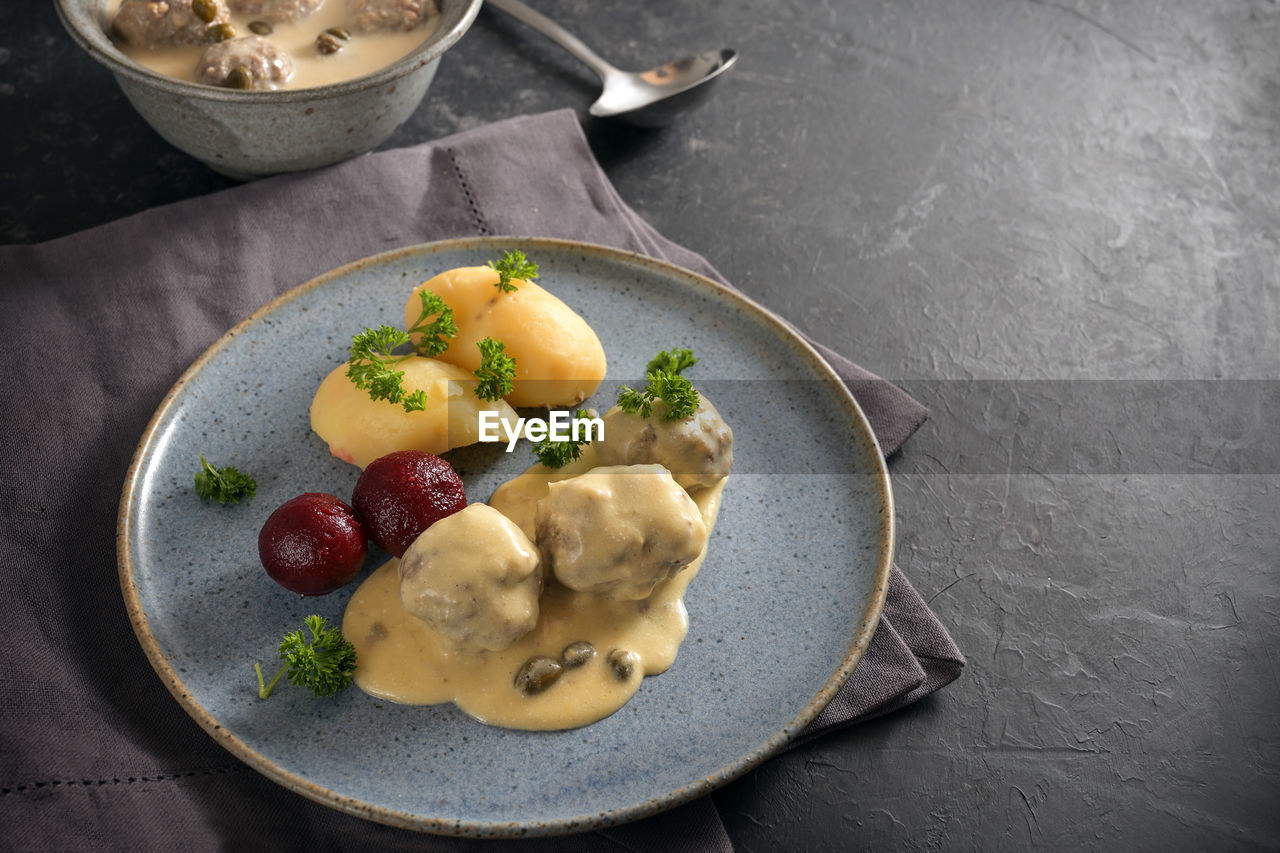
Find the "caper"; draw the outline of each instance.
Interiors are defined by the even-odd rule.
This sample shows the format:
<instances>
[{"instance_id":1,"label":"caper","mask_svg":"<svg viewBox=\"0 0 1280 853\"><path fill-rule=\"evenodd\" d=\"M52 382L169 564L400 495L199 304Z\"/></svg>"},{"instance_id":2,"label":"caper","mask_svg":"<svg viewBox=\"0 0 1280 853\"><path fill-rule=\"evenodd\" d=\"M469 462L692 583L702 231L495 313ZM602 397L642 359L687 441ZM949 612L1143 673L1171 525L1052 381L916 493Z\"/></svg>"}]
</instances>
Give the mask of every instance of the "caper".
<instances>
[{"instance_id":1,"label":"caper","mask_svg":"<svg viewBox=\"0 0 1280 853\"><path fill-rule=\"evenodd\" d=\"M338 38L327 32L320 34L316 40L317 50L322 54L328 55L333 54L342 49L342 43Z\"/></svg>"},{"instance_id":2,"label":"caper","mask_svg":"<svg viewBox=\"0 0 1280 853\"><path fill-rule=\"evenodd\" d=\"M248 90L253 88L253 76L251 71L245 66L235 66L228 74L224 81L224 86L234 89Z\"/></svg>"},{"instance_id":3,"label":"caper","mask_svg":"<svg viewBox=\"0 0 1280 853\"><path fill-rule=\"evenodd\" d=\"M248 28L254 33L260 36L266 36L272 34L273 30L273 26L270 22L262 20L256 20L248 23Z\"/></svg>"},{"instance_id":4,"label":"caper","mask_svg":"<svg viewBox=\"0 0 1280 853\"><path fill-rule=\"evenodd\" d=\"M526 695L534 695L544 691L558 680L563 671L562 665L557 661L549 657L535 657L528 660L515 675L514 684L518 690Z\"/></svg>"},{"instance_id":5,"label":"caper","mask_svg":"<svg viewBox=\"0 0 1280 853\"><path fill-rule=\"evenodd\" d=\"M586 641L579 641L566 646L561 655L561 661L564 667L570 669L579 667L585 664L595 656L596 651L593 645Z\"/></svg>"},{"instance_id":6,"label":"caper","mask_svg":"<svg viewBox=\"0 0 1280 853\"><path fill-rule=\"evenodd\" d=\"M235 38L237 34L235 27L229 23L220 23L212 28L212 33L216 42L229 40Z\"/></svg>"},{"instance_id":7,"label":"caper","mask_svg":"<svg viewBox=\"0 0 1280 853\"><path fill-rule=\"evenodd\" d=\"M192 0L191 5L191 9L194 15L204 23L210 23L214 21L218 15L217 0Z\"/></svg>"},{"instance_id":8,"label":"caper","mask_svg":"<svg viewBox=\"0 0 1280 853\"><path fill-rule=\"evenodd\" d=\"M619 680L624 681L629 680L636 670L639 663L639 657L634 652L623 649L614 649L609 653L607 661Z\"/></svg>"},{"instance_id":9,"label":"caper","mask_svg":"<svg viewBox=\"0 0 1280 853\"><path fill-rule=\"evenodd\" d=\"M324 32L343 40L350 40L351 36L348 30L340 26L335 26L324 31Z\"/></svg>"}]
</instances>

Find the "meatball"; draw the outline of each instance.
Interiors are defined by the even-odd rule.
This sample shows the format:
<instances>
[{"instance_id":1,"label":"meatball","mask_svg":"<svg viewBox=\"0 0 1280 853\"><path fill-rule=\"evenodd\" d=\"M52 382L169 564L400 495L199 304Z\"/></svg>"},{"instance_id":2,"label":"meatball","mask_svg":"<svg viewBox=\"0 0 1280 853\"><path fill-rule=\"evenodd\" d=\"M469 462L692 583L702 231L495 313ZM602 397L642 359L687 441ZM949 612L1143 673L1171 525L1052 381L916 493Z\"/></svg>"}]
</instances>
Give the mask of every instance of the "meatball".
<instances>
[{"instance_id":1,"label":"meatball","mask_svg":"<svg viewBox=\"0 0 1280 853\"><path fill-rule=\"evenodd\" d=\"M539 502L535 515L537 539L546 569L570 589L623 600L637 600L649 597L655 585L685 568L702 553L708 533L698 507L662 465L600 466L582 475L550 484L547 496Z\"/></svg>"},{"instance_id":2,"label":"meatball","mask_svg":"<svg viewBox=\"0 0 1280 853\"><path fill-rule=\"evenodd\" d=\"M409 31L418 27L435 16L439 15L439 11L434 0L347 0L348 13L355 31L365 33L381 29Z\"/></svg>"},{"instance_id":3,"label":"meatball","mask_svg":"<svg viewBox=\"0 0 1280 853\"><path fill-rule=\"evenodd\" d=\"M733 461L732 446L733 440L732 431L704 395L698 408L690 418L673 421L661 419L666 410L664 401L656 401L648 418L626 412L615 406L604 415L604 440L594 444L601 464L608 465L659 464L671 471L677 483L687 489L713 485L728 475Z\"/></svg>"},{"instance_id":4,"label":"meatball","mask_svg":"<svg viewBox=\"0 0 1280 853\"><path fill-rule=\"evenodd\" d=\"M276 89L294 74L294 62L290 54L263 37L253 35L228 40L210 46L202 55L197 66L198 82L231 88Z\"/></svg>"},{"instance_id":5,"label":"meatball","mask_svg":"<svg viewBox=\"0 0 1280 853\"><path fill-rule=\"evenodd\" d=\"M113 30L127 43L134 46L176 46L210 44L218 40L219 26L228 23L229 9L223 0L195 0L197 8L193 10L193 0L123 0L113 21Z\"/></svg>"},{"instance_id":6,"label":"meatball","mask_svg":"<svg viewBox=\"0 0 1280 853\"><path fill-rule=\"evenodd\" d=\"M311 16L320 8L324 0L227 0L232 10L240 14L267 21L278 22L294 21Z\"/></svg>"},{"instance_id":7,"label":"meatball","mask_svg":"<svg viewBox=\"0 0 1280 853\"><path fill-rule=\"evenodd\" d=\"M400 561L400 598L407 611L427 624L455 648L471 650L499 650L506 649L536 626L542 581L539 552L519 527L487 504L475 503L438 521L418 536Z\"/></svg>"}]
</instances>

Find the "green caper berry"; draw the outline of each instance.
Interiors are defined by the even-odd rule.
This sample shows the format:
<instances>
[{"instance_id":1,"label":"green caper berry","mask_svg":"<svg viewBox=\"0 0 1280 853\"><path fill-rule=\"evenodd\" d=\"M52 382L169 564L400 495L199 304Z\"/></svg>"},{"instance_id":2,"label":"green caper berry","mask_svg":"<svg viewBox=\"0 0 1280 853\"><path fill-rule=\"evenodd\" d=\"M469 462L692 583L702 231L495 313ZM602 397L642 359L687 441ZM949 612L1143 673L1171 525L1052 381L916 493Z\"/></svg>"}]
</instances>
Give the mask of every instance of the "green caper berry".
<instances>
[{"instance_id":1,"label":"green caper berry","mask_svg":"<svg viewBox=\"0 0 1280 853\"><path fill-rule=\"evenodd\" d=\"M334 36L326 32L319 35L316 41L317 49L321 54L330 55L335 53L342 49L341 41Z\"/></svg>"},{"instance_id":2,"label":"green caper berry","mask_svg":"<svg viewBox=\"0 0 1280 853\"><path fill-rule=\"evenodd\" d=\"M339 26L335 26L324 31L324 32L343 40L350 40L351 36L350 32L344 28Z\"/></svg>"},{"instance_id":3,"label":"green caper berry","mask_svg":"<svg viewBox=\"0 0 1280 853\"><path fill-rule=\"evenodd\" d=\"M235 66L228 74L224 81L224 86L234 89L247 90L253 88L253 76L251 71L247 68L243 66Z\"/></svg>"},{"instance_id":4,"label":"green caper berry","mask_svg":"<svg viewBox=\"0 0 1280 853\"><path fill-rule=\"evenodd\" d=\"M248 23L248 28L254 33L261 36L266 36L272 34L273 30L272 24L266 21L258 20Z\"/></svg>"},{"instance_id":5,"label":"green caper berry","mask_svg":"<svg viewBox=\"0 0 1280 853\"><path fill-rule=\"evenodd\" d=\"M219 42L229 40L235 38L237 34L235 27L229 23L222 23L213 27L212 31L215 41Z\"/></svg>"},{"instance_id":6,"label":"green caper berry","mask_svg":"<svg viewBox=\"0 0 1280 853\"><path fill-rule=\"evenodd\" d=\"M629 680L636 670L639 663L639 658L635 653L624 649L614 649L609 654L607 660L610 666L619 680L624 681Z\"/></svg>"},{"instance_id":7,"label":"green caper berry","mask_svg":"<svg viewBox=\"0 0 1280 853\"><path fill-rule=\"evenodd\" d=\"M561 655L561 662L565 668L576 668L584 665L594 657L596 653L594 646L586 641L579 641L566 646Z\"/></svg>"},{"instance_id":8,"label":"green caper berry","mask_svg":"<svg viewBox=\"0 0 1280 853\"><path fill-rule=\"evenodd\" d=\"M210 23L214 21L218 14L218 9L216 0L192 0L191 9L194 15L204 23Z\"/></svg>"},{"instance_id":9,"label":"green caper berry","mask_svg":"<svg viewBox=\"0 0 1280 853\"><path fill-rule=\"evenodd\" d=\"M535 657L528 660L518 671L514 680L515 687L525 695L534 695L542 692L555 683L563 672L563 668L559 662L549 657Z\"/></svg>"}]
</instances>

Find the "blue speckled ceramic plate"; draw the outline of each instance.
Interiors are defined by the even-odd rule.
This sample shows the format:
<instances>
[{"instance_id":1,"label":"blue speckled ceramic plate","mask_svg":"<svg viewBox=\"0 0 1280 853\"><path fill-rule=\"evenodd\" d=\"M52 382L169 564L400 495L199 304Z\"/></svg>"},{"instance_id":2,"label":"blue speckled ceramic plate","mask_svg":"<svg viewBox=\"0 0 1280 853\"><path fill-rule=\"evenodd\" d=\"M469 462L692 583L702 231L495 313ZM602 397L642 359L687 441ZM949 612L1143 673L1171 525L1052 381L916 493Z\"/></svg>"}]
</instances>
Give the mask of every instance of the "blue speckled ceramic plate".
<instances>
[{"instance_id":1,"label":"blue speckled ceramic plate","mask_svg":"<svg viewBox=\"0 0 1280 853\"><path fill-rule=\"evenodd\" d=\"M382 254L333 271L287 293L233 328L185 373L162 403L143 437L126 482L120 511L118 552L124 599L141 644L172 694L209 734L254 768L294 791L350 813L395 825L448 834L508 836L573 832L635 819L699 796L740 775L780 749L828 702L858 661L878 621L889 577L893 540L892 500L883 458L862 413L829 367L803 342L755 304L694 273L636 255L592 245L542 239L486 238L441 242ZM313 611L338 624L354 585L322 599L301 599L276 586L263 572L256 554L257 529L275 506L303 491L327 491L348 498L359 471L333 458L309 429L308 406L318 381L342 359L351 336L365 326L400 323L409 288L440 271L498 257L502 248L521 248L541 265L541 282L584 316L604 341L610 377L591 402L606 409L619 382L636 380L656 349L691 345L701 360L689 374L735 430L735 465L705 563L686 596L691 630L670 671L646 680L633 700L613 716L579 730L532 734L486 727L449 706L398 707L351 689L329 700L286 685L266 701L257 699L252 662L273 664L279 638ZM476 501L532 462L525 447L508 456L496 444L450 455ZM191 488L200 453L219 465L233 464L258 478L257 498L228 509L198 500Z\"/></svg>"}]
</instances>

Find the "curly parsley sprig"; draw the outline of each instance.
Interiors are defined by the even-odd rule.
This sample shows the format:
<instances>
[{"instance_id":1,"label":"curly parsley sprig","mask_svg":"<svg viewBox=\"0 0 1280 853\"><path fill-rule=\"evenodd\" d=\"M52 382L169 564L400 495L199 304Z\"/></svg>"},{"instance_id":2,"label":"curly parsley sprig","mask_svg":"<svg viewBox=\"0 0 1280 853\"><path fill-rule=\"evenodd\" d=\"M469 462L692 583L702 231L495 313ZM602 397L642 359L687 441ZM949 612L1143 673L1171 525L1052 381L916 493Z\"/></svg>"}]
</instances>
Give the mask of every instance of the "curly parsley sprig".
<instances>
[{"instance_id":1,"label":"curly parsley sprig","mask_svg":"<svg viewBox=\"0 0 1280 853\"><path fill-rule=\"evenodd\" d=\"M687 378L679 374L697 361L690 349L678 349L670 352L664 351L650 361L647 367L647 383L644 389L637 390L624 385L619 388L617 403L623 411L646 418L651 415L654 402L660 400L666 405L661 420L674 421L689 418L695 413L700 403L700 397Z\"/></svg>"},{"instance_id":2,"label":"curly parsley sprig","mask_svg":"<svg viewBox=\"0 0 1280 853\"><path fill-rule=\"evenodd\" d=\"M516 362L514 358L506 353L504 343L491 337L486 337L476 343L481 353L481 364L473 373L480 381L475 390L476 396L483 400L496 401L511 393L515 374Z\"/></svg>"},{"instance_id":3,"label":"curly parsley sprig","mask_svg":"<svg viewBox=\"0 0 1280 853\"><path fill-rule=\"evenodd\" d=\"M286 633L279 649L279 658L286 664L269 683L265 683L260 665L255 661L254 668L257 675L259 698L267 699L282 676L286 674L290 683L311 689L316 696L330 696L347 687L353 680L356 663L355 646L345 639L339 629L327 627L324 618L313 614L304 620L305 628L310 631L312 639L307 642L302 629Z\"/></svg>"},{"instance_id":4,"label":"curly parsley sprig","mask_svg":"<svg viewBox=\"0 0 1280 853\"><path fill-rule=\"evenodd\" d=\"M402 361L418 354L430 357L444 352L458 332L452 311L440 296L424 288L418 292L422 303L422 311L407 332L382 324L376 329L366 329L352 338L346 375L357 388L368 391L372 400L382 400L401 405L406 412L423 411L426 406L426 393L420 389L409 394L403 386L404 371L394 369ZM413 352L397 354L395 350L412 342L410 334L421 334L419 342Z\"/></svg>"},{"instance_id":5,"label":"curly parsley sprig","mask_svg":"<svg viewBox=\"0 0 1280 853\"><path fill-rule=\"evenodd\" d=\"M254 478L241 472L233 466L218 468L210 463L200 454L201 470L194 475L194 489L201 499L212 499L225 506L237 503L242 497L253 498L256 493L256 482Z\"/></svg>"},{"instance_id":6,"label":"curly parsley sprig","mask_svg":"<svg viewBox=\"0 0 1280 853\"><path fill-rule=\"evenodd\" d=\"M353 337L346 375L357 388L368 391L372 400L384 399L393 404L400 404L406 412L421 411L426 408L426 395L422 389L408 394L403 385L404 372L393 369L402 361L410 357L413 353L398 355L394 354L395 349L411 341L407 332L385 325L381 325L376 329L367 329Z\"/></svg>"},{"instance_id":7,"label":"curly parsley sprig","mask_svg":"<svg viewBox=\"0 0 1280 853\"><path fill-rule=\"evenodd\" d=\"M418 291L422 304L421 313L415 322L408 330L410 335L421 334L416 350L423 356L433 357L443 353L449 346L449 341L459 333L452 310L438 294L424 288Z\"/></svg>"},{"instance_id":8,"label":"curly parsley sprig","mask_svg":"<svg viewBox=\"0 0 1280 853\"><path fill-rule=\"evenodd\" d=\"M522 251L515 251L504 251L502 259L496 262L490 261L487 266L499 273L499 280L494 286L504 293L509 293L518 289L516 285L512 283L512 279L531 281L538 277L538 266L528 260Z\"/></svg>"},{"instance_id":9,"label":"curly parsley sprig","mask_svg":"<svg viewBox=\"0 0 1280 853\"><path fill-rule=\"evenodd\" d=\"M697 359L690 348L679 348L668 351L661 351L654 359L650 360L646 367L646 374L660 371L675 375L679 375L686 369L697 363Z\"/></svg>"},{"instance_id":10,"label":"curly parsley sprig","mask_svg":"<svg viewBox=\"0 0 1280 853\"><path fill-rule=\"evenodd\" d=\"M581 457L583 446L589 443L590 427L581 430L581 437L574 438L573 424L585 420L589 425L593 417L584 409L577 409L571 421L569 429L570 439L563 441L553 441L549 438L534 443L531 448L541 464L546 468L557 469Z\"/></svg>"}]
</instances>

